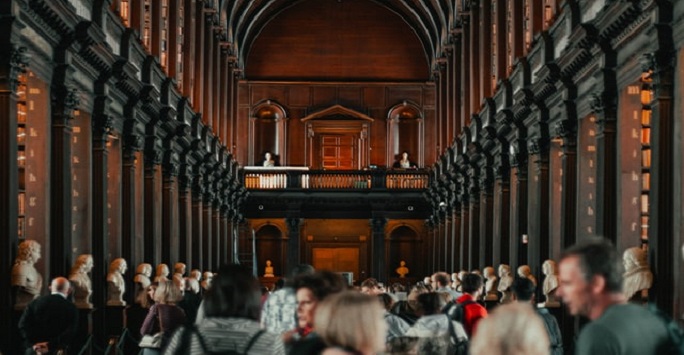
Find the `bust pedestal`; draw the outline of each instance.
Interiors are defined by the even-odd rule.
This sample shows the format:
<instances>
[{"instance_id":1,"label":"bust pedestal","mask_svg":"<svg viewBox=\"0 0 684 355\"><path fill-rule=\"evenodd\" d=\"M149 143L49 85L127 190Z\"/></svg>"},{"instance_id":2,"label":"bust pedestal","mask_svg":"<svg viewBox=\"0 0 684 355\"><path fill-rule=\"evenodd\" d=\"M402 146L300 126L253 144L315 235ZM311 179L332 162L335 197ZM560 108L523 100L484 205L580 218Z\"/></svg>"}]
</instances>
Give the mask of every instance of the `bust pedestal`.
<instances>
[{"instance_id":1,"label":"bust pedestal","mask_svg":"<svg viewBox=\"0 0 684 355\"><path fill-rule=\"evenodd\" d=\"M108 338L112 336L119 336L122 334L124 326L124 312L125 306L109 306L109 305L105 307L105 319L107 320L106 325L105 333Z\"/></svg>"},{"instance_id":2,"label":"bust pedestal","mask_svg":"<svg viewBox=\"0 0 684 355\"><path fill-rule=\"evenodd\" d=\"M93 309L78 309L79 320L78 325L78 329L70 348L73 352L78 354L86 343L89 337L92 333L92 317ZM91 353L91 351L86 351L86 353Z\"/></svg>"}]
</instances>

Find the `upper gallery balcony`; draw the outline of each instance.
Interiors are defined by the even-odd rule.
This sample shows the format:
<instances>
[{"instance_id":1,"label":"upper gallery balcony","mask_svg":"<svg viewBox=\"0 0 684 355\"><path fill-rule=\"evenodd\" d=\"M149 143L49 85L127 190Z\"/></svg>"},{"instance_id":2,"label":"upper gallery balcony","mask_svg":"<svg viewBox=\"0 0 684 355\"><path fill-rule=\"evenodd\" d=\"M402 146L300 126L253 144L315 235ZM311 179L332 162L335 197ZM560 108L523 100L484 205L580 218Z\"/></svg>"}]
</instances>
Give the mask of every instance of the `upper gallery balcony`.
<instances>
[{"instance_id":1,"label":"upper gallery balcony","mask_svg":"<svg viewBox=\"0 0 684 355\"><path fill-rule=\"evenodd\" d=\"M420 169L398 170L371 169L367 170L312 170L306 167L244 167L241 172L242 181L249 192L245 212L247 217L282 217L295 215L312 218L319 217L369 218L380 214L392 218L427 218L430 213L430 205L423 195L429 185L429 171Z\"/></svg>"}]
</instances>

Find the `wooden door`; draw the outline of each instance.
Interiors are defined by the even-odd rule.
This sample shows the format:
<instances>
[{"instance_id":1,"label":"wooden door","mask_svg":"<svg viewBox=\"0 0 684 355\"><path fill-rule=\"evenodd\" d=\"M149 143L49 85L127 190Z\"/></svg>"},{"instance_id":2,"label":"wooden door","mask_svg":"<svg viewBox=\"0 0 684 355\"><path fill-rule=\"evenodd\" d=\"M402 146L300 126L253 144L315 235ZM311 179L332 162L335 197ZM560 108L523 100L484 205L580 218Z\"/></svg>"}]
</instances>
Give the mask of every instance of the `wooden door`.
<instances>
[{"instance_id":1,"label":"wooden door","mask_svg":"<svg viewBox=\"0 0 684 355\"><path fill-rule=\"evenodd\" d=\"M314 247L312 250L312 264L316 270L328 270L336 272L352 272L355 278L359 277L359 247L337 247L333 248L319 247Z\"/></svg>"},{"instance_id":2,"label":"wooden door","mask_svg":"<svg viewBox=\"0 0 684 355\"><path fill-rule=\"evenodd\" d=\"M339 170L352 169L356 169L355 152L355 144L356 138L352 135L341 135L325 134L320 136L320 148L321 146L320 155L321 167L324 169Z\"/></svg>"}]
</instances>

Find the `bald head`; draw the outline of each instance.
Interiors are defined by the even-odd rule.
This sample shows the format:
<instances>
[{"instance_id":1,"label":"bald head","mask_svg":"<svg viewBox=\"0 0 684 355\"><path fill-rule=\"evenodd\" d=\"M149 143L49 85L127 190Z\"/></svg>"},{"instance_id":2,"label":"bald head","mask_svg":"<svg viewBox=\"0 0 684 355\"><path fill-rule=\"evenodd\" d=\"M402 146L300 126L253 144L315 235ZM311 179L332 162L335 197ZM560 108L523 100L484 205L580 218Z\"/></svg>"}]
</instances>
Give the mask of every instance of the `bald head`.
<instances>
[{"instance_id":1,"label":"bald head","mask_svg":"<svg viewBox=\"0 0 684 355\"><path fill-rule=\"evenodd\" d=\"M61 277L56 277L56 278L52 280L50 288L52 292L56 292L61 293L67 295L70 289L70 283L67 278Z\"/></svg>"}]
</instances>

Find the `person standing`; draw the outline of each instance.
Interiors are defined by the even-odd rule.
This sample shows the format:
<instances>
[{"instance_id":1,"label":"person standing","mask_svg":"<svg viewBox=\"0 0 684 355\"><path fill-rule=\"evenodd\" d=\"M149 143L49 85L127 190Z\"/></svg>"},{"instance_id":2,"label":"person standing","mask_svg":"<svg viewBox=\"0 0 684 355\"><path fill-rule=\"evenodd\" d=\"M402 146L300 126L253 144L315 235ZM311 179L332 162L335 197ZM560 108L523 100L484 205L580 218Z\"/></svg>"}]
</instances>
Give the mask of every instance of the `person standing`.
<instances>
[{"instance_id":1,"label":"person standing","mask_svg":"<svg viewBox=\"0 0 684 355\"><path fill-rule=\"evenodd\" d=\"M545 328L549 338L550 354L553 355L564 355L561 331L556 318L549 312L547 308L536 308L536 312L544 322ZM535 288L534 282L527 278L520 278L515 278L511 288L513 295L513 299L521 303L530 304L533 309L535 302L534 298Z\"/></svg>"},{"instance_id":2,"label":"person standing","mask_svg":"<svg viewBox=\"0 0 684 355\"><path fill-rule=\"evenodd\" d=\"M63 277L58 277L52 280L50 288L51 294L37 298L29 304L22 315L18 325L20 331L27 345L26 354L55 354L60 350L66 350L76 334L78 327L78 311L75 305L67 299L71 289L70 281Z\"/></svg>"},{"instance_id":3,"label":"person standing","mask_svg":"<svg viewBox=\"0 0 684 355\"><path fill-rule=\"evenodd\" d=\"M480 296L483 291L483 281L480 275L472 273L469 273L464 276L462 281L463 295L456 300L456 304L462 304L463 310L463 325L468 336L471 337L475 334L478 322L482 319L487 317L488 313L486 309L476 301Z\"/></svg>"},{"instance_id":4,"label":"person standing","mask_svg":"<svg viewBox=\"0 0 684 355\"><path fill-rule=\"evenodd\" d=\"M672 345L665 322L643 306L629 303L622 292L623 267L615 247L607 239L575 245L563 253L559 266L559 286L556 293L563 301L572 315L589 317L590 321L580 332L576 345L575 353L584 355L599 354L605 355L670 354Z\"/></svg>"}]
</instances>

